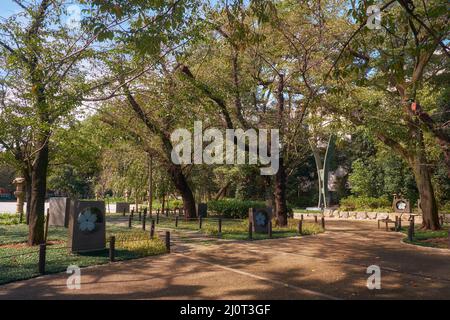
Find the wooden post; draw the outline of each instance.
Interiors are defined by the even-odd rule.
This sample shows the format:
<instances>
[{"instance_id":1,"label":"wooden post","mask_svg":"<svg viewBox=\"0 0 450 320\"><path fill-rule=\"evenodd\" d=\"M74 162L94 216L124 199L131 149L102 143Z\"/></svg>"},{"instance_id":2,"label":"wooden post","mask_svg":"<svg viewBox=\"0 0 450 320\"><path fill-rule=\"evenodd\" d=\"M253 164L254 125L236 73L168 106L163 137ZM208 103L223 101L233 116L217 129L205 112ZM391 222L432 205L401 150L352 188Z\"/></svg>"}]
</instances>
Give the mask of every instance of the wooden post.
<instances>
[{"instance_id":1,"label":"wooden post","mask_svg":"<svg viewBox=\"0 0 450 320\"><path fill-rule=\"evenodd\" d=\"M132 219L134 216L134 209L132 209L130 215Z\"/></svg>"},{"instance_id":2,"label":"wooden post","mask_svg":"<svg viewBox=\"0 0 450 320\"><path fill-rule=\"evenodd\" d=\"M144 212L142 223L142 228L145 232L146 228L146 214L147 216L145 209Z\"/></svg>"},{"instance_id":3,"label":"wooden post","mask_svg":"<svg viewBox=\"0 0 450 320\"><path fill-rule=\"evenodd\" d=\"M444 224L444 215L441 215L440 218L441 226L445 225Z\"/></svg>"},{"instance_id":4,"label":"wooden post","mask_svg":"<svg viewBox=\"0 0 450 320\"><path fill-rule=\"evenodd\" d=\"M149 213L150 219L152 216L153 197L153 155L152 157L149 153L149 165L148 169L149 173L149 182L148 180L149 188L149 197L148 201Z\"/></svg>"},{"instance_id":5,"label":"wooden post","mask_svg":"<svg viewBox=\"0 0 450 320\"><path fill-rule=\"evenodd\" d=\"M156 224L159 224L159 212L157 212Z\"/></svg>"},{"instance_id":6,"label":"wooden post","mask_svg":"<svg viewBox=\"0 0 450 320\"><path fill-rule=\"evenodd\" d=\"M50 213L49 214L49 209L47 209L46 219L45 224L45 237L44 240L46 244L48 237L49 219Z\"/></svg>"},{"instance_id":7,"label":"wooden post","mask_svg":"<svg viewBox=\"0 0 450 320\"><path fill-rule=\"evenodd\" d=\"M400 231L402 227L401 217L399 217L398 222L398 231Z\"/></svg>"},{"instance_id":8,"label":"wooden post","mask_svg":"<svg viewBox=\"0 0 450 320\"><path fill-rule=\"evenodd\" d=\"M450 250L450 227L448 230L448 247Z\"/></svg>"},{"instance_id":9,"label":"wooden post","mask_svg":"<svg viewBox=\"0 0 450 320\"><path fill-rule=\"evenodd\" d=\"M177 229L178 225L178 221L179 217L177 215L175 218L175 226Z\"/></svg>"},{"instance_id":10,"label":"wooden post","mask_svg":"<svg viewBox=\"0 0 450 320\"><path fill-rule=\"evenodd\" d=\"M115 260L115 240L116 240L115 236L112 236L110 239L109 255L110 261L110 262L114 262Z\"/></svg>"},{"instance_id":11,"label":"wooden post","mask_svg":"<svg viewBox=\"0 0 450 320\"><path fill-rule=\"evenodd\" d=\"M151 221L150 237L150 239L153 239L154 238L155 228L155 221L153 218Z\"/></svg>"},{"instance_id":12,"label":"wooden post","mask_svg":"<svg viewBox=\"0 0 450 320\"><path fill-rule=\"evenodd\" d=\"M202 223L203 219L200 215L199 220L199 229L202 229Z\"/></svg>"},{"instance_id":13,"label":"wooden post","mask_svg":"<svg viewBox=\"0 0 450 320\"><path fill-rule=\"evenodd\" d=\"M318 221L317 215L314 215L314 220L316 224Z\"/></svg>"},{"instance_id":14,"label":"wooden post","mask_svg":"<svg viewBox=\"0 0 450 320\"><path fill-rule=\"evenodd\" d=\"M272 237L272 220L269 220L268 225L268 235L271 240Z\"/></svg>"},{"instance_id":15,"label":"wooden post","mask_svg":"<svg viewBox=\"0 0 450 320\"><path fill-rule=\"evenodd\" d=\"M222 220L223 219L219 218L218 223L218 234L220 238L222 234Z\"/></svg>"},{"instance_id":16,"label":"wooden post","mask_svg":"<svg viewBox=\"0 0 450 320\"><path fill-rule=\"evenodd\" d=\"M166 231L165 238L165 243L167 252L170 253L171 250L170 245L170 232L168 231Z\"/></svg>"},{"instance_id":17,"label":"wooden post","mask_svg":"<svg viewBox=\"0 0 450 320\"><path fill-rule=\"evenodd\" d=\"M125 218L126 213L126 209L124 207L123 211L123 215Z\"/></svg>"},{"instance_id":18,"label":"wooden post","mask_svg":"<svg viewBox=\"0 0 450 320\"><path fill-rule=\"evenodd\" d=\"M389 231L388 227L388 223L390 219L388 217L385 222L385 227L386 231Z\"/></svg>"},{"instance_id":19,"label":"wooden post","mask_svg":"<svg viewBox=\"0 0 450 320\"><path fill-rule=\"evenodd\" d=\"M298 224L298 231L299 235L302 235L302 230L303 220L300 220Z\"/></svg>"},{"instance_id":20,"label":"wooden post","mask_svg":"<svg viewBox=\"0 0 450 320\"><path fill-rule=\"evenodd\" d=\"M325 219L323 216L321 219L322 228L325 230Z\"/></svg>"},{"instance_id":21,"label":"wooden post","mask_svg":"<svg viewBox=\"0 0 450 320\"><path fill-rule=\"evenodd\" d=\"M408 239L411 243L413 241L414 233L414 221L412 220L411 219L410 224L408 231Z\"/></svg>"},{"instance_id":22,"label":"wooden post","mask_svg":"<svg viewBox=\"0 0 450 320\"><path fill-rule=\"evenodd\" d=\"M304 215L302 213L301 215L301 221L305 220L304 219Z\"/></svg>"},{"instance_id":23,"label":"wooden post","mask_svg":"<svg viewBox=\"0 0 450 320\"><path fill-rule=\"evenodd\" d=\"M43 275L45 274L46 256L46 244L44 243L45 244L40 244L39 251L39 272L42 276Z\"/></svg>"},{"instance_id":24,"label":"wooden post","mask_svg":"<svg viewBox=\"0 0 450 320\"><path fill-rule=\"evenodd\" d=\"M252 235L253 230L253 226L252 222L249 222L249 228L248 230L249 240L252 240L253 238L253 233Z\"/></svg>"},{"instance_id":25,"label":"wooden post","mask_svg":"<svg viewBox=\"0 0 450 320\"><path fill-rule=\"evenodd\" d=\"M130 213L128 221L128 227L131 228L132 228L132 216Z\"/></svg>"}]
</instances>

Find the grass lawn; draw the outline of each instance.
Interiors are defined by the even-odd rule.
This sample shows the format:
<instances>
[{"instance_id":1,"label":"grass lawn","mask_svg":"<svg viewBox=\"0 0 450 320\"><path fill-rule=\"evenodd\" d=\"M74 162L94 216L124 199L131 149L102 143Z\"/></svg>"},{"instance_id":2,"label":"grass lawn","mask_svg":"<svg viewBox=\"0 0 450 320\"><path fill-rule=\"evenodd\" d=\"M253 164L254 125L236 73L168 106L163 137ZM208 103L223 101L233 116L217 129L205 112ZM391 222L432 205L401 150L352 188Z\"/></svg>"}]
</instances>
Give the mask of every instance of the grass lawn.
<instances>
[{"instance_id":1,"label":"grass lawn","mask_svg":"<svg viewBox=\"0 0 450 320\"><path fill-rule=\"evenodd\" d=\"M416 226L414 234L413 241L409 241L407 236L408 234L408 227L402 227L402 231L406 236L404 239L405 242L417 245L429 247L444 248L449 249L449 244L448 231L450 227L450 224L445 224L442 228L442 230L434 231L426 230L422 230Z\"/></svg>"},{"instance_id":2,"label":"grass lawn","mask_svg":"<svg viewBox=\"0 0 450 320\"><path fill-rule=\"evenodd\" d=\"M26 279L38 276L38 265L39 247L29 247L25 245L29 228L25 224L9 225L4 225L0 224L0 284ZM55 273L65 271L70 264L82 267L109 263L109 249L94 252L75 254L70 253L67 248L67 229L60 227L49 227L48 244L46 258L46 273ZM161 254L166 252L164 241L157 238L150 240L148 233L135 228L131 229L122 226L112 225L107 223L107 239L113 235L116 237L116 261L138 258L151 255Z\"/></svg>"},{"instance_id":3,"label":"grass lawn","mask_svg":"<svg viewBox=\"0 0 450 320\"><path fill-rule=\"evenodd\" d=\"M186 221L181 218L178 221L178 228L175 227L175 219L160 216L160 223L155 226L158 227L182 230L187 230L196 231L209 236L218 237L218 219L204 219L202 222L202 230L199 229L199 220L194 220ZM248 220L222 220L222 239L239 240L248 240ZM275 226L273 222L272 237L275 238L281 238L298 236L298 220L293 219L289 219L288 223L288 227L280 228ZM303 235L310 235L324 232L320 224L310 223L303 222ZM253 233L253 239L256 240L268 239L269 238L268 234Z\"/></svg>"}]
</instances>

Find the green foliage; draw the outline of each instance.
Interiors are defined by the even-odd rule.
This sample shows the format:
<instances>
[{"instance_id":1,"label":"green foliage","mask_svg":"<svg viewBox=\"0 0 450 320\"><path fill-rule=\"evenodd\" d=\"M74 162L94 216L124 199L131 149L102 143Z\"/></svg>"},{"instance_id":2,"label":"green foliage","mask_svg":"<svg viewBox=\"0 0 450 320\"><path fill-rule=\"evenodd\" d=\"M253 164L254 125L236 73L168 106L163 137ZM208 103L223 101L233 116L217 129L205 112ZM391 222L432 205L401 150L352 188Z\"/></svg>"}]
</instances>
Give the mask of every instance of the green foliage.
<instances>
[{"instance_id":1,"label":"green foliage","mask_svg":"<svg viewBox=\"0 0 450 320\"><path fill-rule=\"evenodd\" d=\"M403 160L389 152L382 150L377 153L375 157L359 158L352 162L352 170L348 179L352 194L364 197L382 197L392 199L393 194L400 193L414 203L418 200L418 193L415 184L414 178L411 171Z\"/></svg>"},{"instance_id":2,"label":"green foliage","mask_svg":"<svg viewBox=\"0 0 450 320\"><path fill-rule=\"evenodd\" d=\"M17 214L4 214L0 213L0 225L16 225L20 224L20 216Z\"/></svg>"},{"instance_id":3,"label":"green foliage","mask_svg":"<svg viewBox=\"0 0 450 320\"><path fill-rule=\"evenodd\" d=\"M389 212L392 210L390 201L385 197L381 197L379 198L363 196L358 197L354 196L350 196L340 200L340 209L346 211L380 211Z\"/></svg>"},{"instance_id":4,"label":"green foliage","mask_svg":"<svg viewBox=\"0 0 450 320\"><path fill-rule=\"evenodd\" d=\"M226 218L233 218L242 219L248 217L248 212L250 208L258 208L266 206L265 202L261 201L250 201L231 199L227 199L225 200L216 200L208 202L208 210L216 213Z\"/></svg>"}]
</instances>

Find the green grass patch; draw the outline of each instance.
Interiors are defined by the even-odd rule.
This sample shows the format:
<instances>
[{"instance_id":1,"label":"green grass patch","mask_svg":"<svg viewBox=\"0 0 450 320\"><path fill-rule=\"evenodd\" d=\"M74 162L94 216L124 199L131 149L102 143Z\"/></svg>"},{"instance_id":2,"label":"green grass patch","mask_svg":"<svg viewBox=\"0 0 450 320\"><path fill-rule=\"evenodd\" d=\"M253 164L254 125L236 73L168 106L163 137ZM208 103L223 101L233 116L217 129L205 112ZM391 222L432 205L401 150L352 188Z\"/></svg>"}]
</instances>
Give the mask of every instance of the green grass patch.
<instances>
[{"instance_id":1,"label":"green grass patch","mask_svg":"<svg viewBox=\"0 0 450 320\"><path fill-rule=\"evenodd\" d=\"M28 279L39 275L38 271L39 247L26 247L25 242L27 238L28 230L27 225L13 225L11 226L0 226L0 284L21 280ZM48 240L50 244L47 248L46 261L46 273L54 273L66 271L68 266L73 265L84 267L104 264L109 262L109 249L93 252L73 254L67 249L67 229L60 227L49 227L49 233ZM157 238L150 240L148 233L134 228L130 229L114 225L107 225L107 239L113 235L116 237L116 261L133 259L147 256L161 254L166 252L165 243L161 239ZM107 247L110 245L107 241Z\"/></svg>"},{"instance_id":2,"label":"green grass patch","mask_svg":"<svg viewBox=\"0 0 450 320\"><path fill-rule=\"evenodd\" d=\"M194 220L186 221L181 218L179 219L177 228L175 228L175 220L164 217L160 217L160 223L156 226L162 228L167 228L190 231L195 231L210 236L217 237L219 236L218 227L218 219L203 219L201 231L199 228L199 220ZM221 238L233 240L244 240L248 239L248 220L222 220L222 231ZM273 220L272 238L281 238L298 236L298 220L293 219L289 219L287 227L277 227ZM303 222L303 235L311 235L320 233L324 231L322 227L319 224ZM268 239L269 238L268 234L253 233L253 239L256 240Z\"/></svg>"},{"instance_id":3,"label":"green grass patch","mask_svg":"<svg viewBox=\"0 0 450 320\"><path fill-rule=\"evenodd\" d=\"M441 230L434 231L430 230L423 230L419 228L421 227L416 227L414 233L413 241L409 241L408 236L408 227L402 227L401 232L405 234L404 242L408 243L427 247L444 248L448 248L448 232L450 225L448 224L442 226Z\"/></svg>"}]
</instances>

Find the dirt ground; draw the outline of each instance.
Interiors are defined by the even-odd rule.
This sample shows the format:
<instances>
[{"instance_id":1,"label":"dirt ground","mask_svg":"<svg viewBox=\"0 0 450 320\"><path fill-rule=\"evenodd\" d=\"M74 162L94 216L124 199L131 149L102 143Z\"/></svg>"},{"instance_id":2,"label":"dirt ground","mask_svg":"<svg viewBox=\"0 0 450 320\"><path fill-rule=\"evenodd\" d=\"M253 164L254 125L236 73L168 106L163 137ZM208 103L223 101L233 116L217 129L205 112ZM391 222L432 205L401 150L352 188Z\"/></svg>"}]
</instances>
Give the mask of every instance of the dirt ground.
<instances>
[{"instance_id":1,"label":"dirt ground","mask_svg":"<svg viewBox=\"0 0 450 320\"><path fill-rule=\"evenodd\" d=\"M450 251L412 246L401 243L402 234L377 230L376 223L368 221L327 220L327 232L316 236L257 241L207 241L200 239L187 240L176 233L173 238L174 243L172 253L164 255L82 269L81 290L69 290L66 285L69 275L65 273L50 275L0 286L0 299L235 299L450 299ZM381 289L368 290L367 285L368 276L367 268L372 265L380 266L381 272Z\"/></svg>"}]
</instances>

